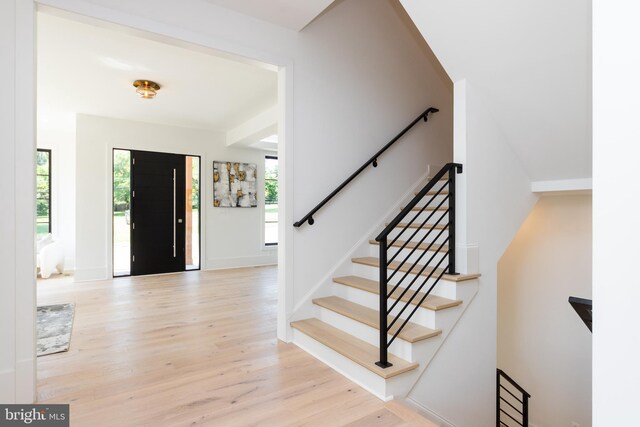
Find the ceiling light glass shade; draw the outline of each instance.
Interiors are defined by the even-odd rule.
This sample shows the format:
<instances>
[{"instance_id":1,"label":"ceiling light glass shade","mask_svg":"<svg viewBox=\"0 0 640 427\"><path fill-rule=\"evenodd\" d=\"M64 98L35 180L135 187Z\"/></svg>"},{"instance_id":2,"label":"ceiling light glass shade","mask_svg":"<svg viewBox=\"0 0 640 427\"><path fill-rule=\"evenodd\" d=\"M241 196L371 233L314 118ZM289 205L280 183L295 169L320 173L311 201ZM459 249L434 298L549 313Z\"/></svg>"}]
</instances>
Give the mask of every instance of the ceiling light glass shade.
<instances>
[{"instance_id":1,"label":"ceiling light glass shade","mask_svg":"<svg viewBox=\"0 0 640 427\"><path fill-rule=\"evenodd\" d=\"M136 91L142 98L149 99L154 98L156 94L156 90L148 86L139 86Z\"/></svg>"},{"instance_id":2,"label":"ceiling light glass shade","mask_svg":"<svg viewBox=\"0 0 640 427\"><path fill-rule=\"evenodd\" d=\"M153 99L156 95L157 91L161 87L156 83L151 81L143 80L137 80L132 84L136 87L136 91L143 99Z\"/></svg>"}]
</instances>

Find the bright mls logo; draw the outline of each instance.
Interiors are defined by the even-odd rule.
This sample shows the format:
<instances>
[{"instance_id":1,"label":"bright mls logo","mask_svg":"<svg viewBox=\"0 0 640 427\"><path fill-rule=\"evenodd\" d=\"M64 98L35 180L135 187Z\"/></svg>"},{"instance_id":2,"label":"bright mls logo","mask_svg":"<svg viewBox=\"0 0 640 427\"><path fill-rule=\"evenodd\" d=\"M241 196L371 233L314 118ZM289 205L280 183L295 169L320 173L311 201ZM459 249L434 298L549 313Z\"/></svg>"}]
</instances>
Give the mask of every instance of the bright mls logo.
<instances>
[{"instance_id":1,"label":"bright mls logo","mask_svg":"<svg viewBox=\"0 0 640 427\"><path fill-rule=\"evenodd\" d=\"M61 405L0 405L0 427L27 426L58 427L69 427L69 405Z\"/></svg>"}]
</instances>

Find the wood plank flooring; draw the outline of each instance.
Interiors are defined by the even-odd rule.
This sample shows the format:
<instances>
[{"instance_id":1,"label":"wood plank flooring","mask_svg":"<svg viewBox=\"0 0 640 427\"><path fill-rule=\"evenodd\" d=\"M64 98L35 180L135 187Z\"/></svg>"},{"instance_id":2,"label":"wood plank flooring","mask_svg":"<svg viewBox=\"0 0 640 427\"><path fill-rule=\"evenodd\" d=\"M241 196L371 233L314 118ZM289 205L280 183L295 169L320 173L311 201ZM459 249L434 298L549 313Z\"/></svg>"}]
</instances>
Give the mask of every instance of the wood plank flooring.
<instances>
[{"instance_id":1,"label":"wood plank flooring","mask_svg":"<svg viewBox=\"0 0 640 427\"><path fill-rule=\"evenodd\" d=\"M71 426L128 426L323 426L368 425L403 426L416 424L401 417L381 401L292 344L281 343L276 337L277 270L275 266L205 272L191 272L151 277L123 278L100 282L74 283L64 279L43 280L38 283L38 305L73 302L77 305L70 351L38 358L38 397L40 403L69 403L71 407Z\"/></svg>"}]
</instances>

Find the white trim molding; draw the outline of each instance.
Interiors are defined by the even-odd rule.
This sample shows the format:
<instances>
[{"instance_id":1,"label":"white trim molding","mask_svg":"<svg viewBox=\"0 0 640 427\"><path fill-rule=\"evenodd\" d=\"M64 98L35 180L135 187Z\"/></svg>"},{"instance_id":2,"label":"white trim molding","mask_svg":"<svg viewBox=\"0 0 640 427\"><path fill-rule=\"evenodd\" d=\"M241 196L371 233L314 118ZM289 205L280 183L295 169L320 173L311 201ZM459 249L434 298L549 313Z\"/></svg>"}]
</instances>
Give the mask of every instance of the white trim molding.
<instances>
[{"instance_id":1,"label":"white trim molding","mask_svg":"<svg viewBox=\"0 0 640 427\"><path fill-rule=\"evenodd\" d=\"M592 190L592 178L583 178L581 179L549 180L550 181L535 181L531 183L531 191L534 193L565 193L569 192L574 193L590 193Z\"/></svg>"},{"instance_id":2,"label":"white trim molding","mask_svg":"<svg viewBox=\"0 0 640 427\"><path fill-rule=\"evenodd\" d=\"M0 266L3 272L3 279L0 285L0 340L2 347L0 354L0 402L5 403L32 403L36 400L35 327L36 283L35 250L35 113L35 6L32 0L7 0L0 2L0 87L0 145L4 151L0 164L0 191L7 203L0 231L2 238L0 245Z\"/></svg>"}]
</instances>

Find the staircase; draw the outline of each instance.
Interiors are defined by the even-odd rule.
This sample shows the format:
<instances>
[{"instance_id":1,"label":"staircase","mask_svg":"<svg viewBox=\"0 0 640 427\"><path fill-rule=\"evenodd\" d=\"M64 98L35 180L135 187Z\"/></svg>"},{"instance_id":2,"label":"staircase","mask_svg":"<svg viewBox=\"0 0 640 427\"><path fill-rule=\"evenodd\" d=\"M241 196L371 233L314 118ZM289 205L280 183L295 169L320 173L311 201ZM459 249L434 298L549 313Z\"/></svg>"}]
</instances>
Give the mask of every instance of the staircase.
<instances>
[{"instance_id":1,"label":"staircase","mask_svg":"<svg viewBox=\"0 0 640 427\"><path fill-rule=\"evenodd\" d=\"M336 274L329 283L319 288L311 298L308 309L299 311L306 316L292 322L293 342L314 356L382 399L387 400L406 396L437 353L477 292L479 274L458 274L455 270L455 175L462 172L462 165L448 164L415 193L398 205L399 213L392 219L380 225L379 229L385 229L376 237L368 235L361 248L356 249L348 264L337 269L343 274Z\"/></svg>"}]
</instances>

